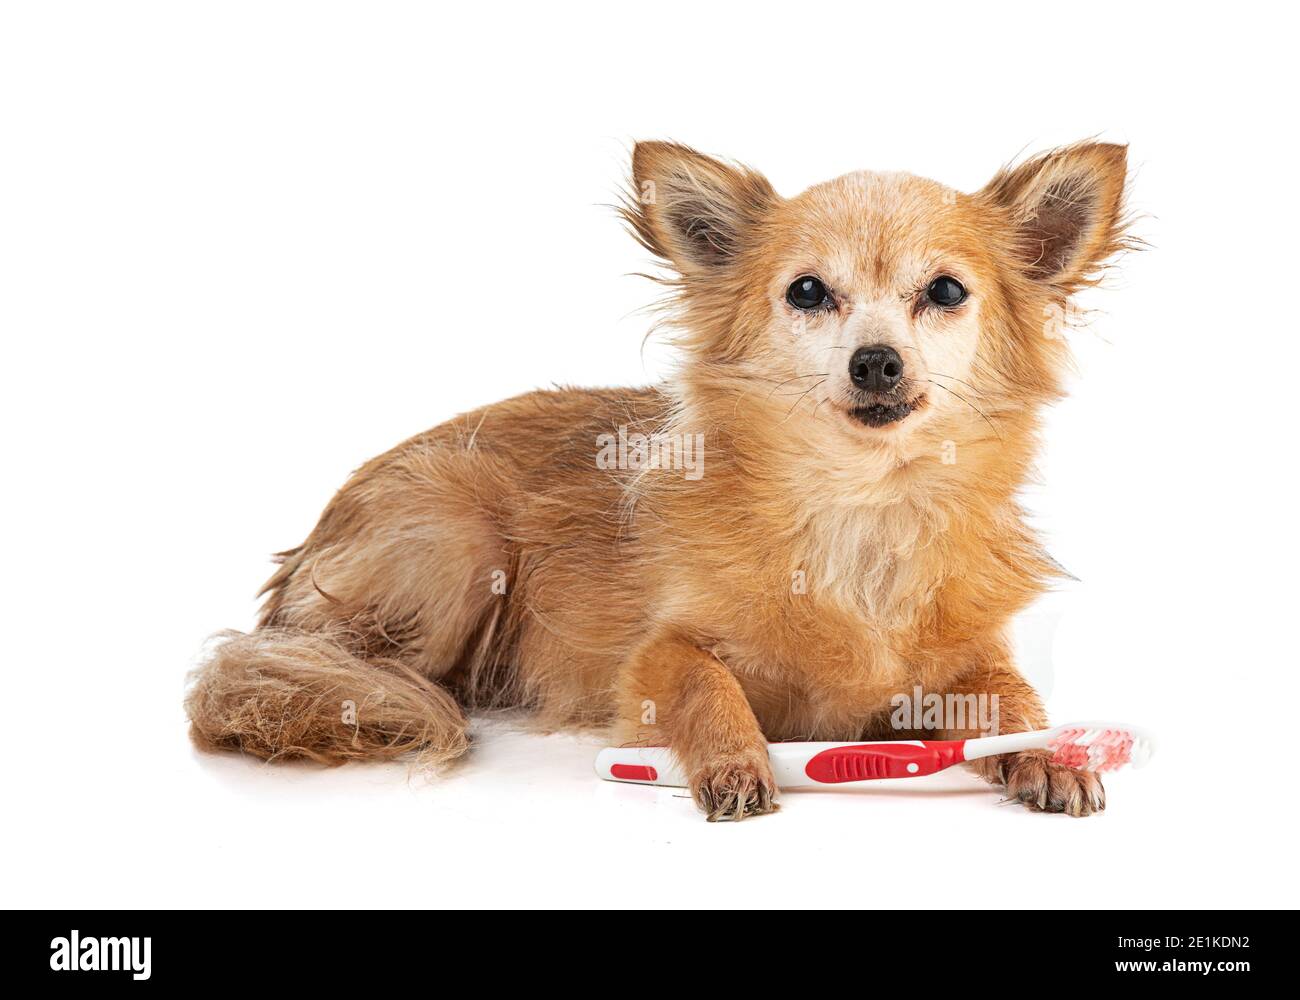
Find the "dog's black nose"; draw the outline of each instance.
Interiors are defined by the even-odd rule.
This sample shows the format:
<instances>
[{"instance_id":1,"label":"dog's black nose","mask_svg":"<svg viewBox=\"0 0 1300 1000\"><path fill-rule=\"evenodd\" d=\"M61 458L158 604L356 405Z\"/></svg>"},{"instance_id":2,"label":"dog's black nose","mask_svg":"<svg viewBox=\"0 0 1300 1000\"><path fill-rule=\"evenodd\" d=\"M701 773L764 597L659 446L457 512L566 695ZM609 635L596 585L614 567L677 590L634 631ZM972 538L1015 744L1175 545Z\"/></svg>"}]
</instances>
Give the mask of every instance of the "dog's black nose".
<instances>
[{"instance_id":1,"label":"dog's black nose","mask_svg":"<svg viewBox=\"0 0 1300 1000\"><path fill-rule=\"evenodd\" d=\"M852 382L860 389L872 391L887 392L895 388L902 378L904 366L899 354L892 348L883 344L860 348L853 353L849 363L849 370Z\"/></svg>"}]
</instances>

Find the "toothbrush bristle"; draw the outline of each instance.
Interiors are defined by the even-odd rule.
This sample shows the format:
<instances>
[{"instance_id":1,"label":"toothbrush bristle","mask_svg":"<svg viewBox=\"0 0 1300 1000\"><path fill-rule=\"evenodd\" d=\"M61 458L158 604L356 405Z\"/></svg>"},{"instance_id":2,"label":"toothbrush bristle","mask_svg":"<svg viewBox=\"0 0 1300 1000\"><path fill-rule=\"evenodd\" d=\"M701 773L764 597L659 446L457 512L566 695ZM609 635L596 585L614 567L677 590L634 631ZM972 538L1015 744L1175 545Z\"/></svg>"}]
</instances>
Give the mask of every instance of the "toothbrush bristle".
<instances>
[{"instance_id":1,"label":"toothbrush bristle","mask_svg":"<svg viewBox=\"0 0 1300 1000\"><path fill-rule=\"evenodd\" d=\"M1150 753L1146 742L1129 730L1119 727L1096 728L1062 727L1048 743L1048 748L1053 751L1053 762L1076 769L1100 772L1116 769L1130 763L1143 764Z\"/></svg>"}]
</instances>

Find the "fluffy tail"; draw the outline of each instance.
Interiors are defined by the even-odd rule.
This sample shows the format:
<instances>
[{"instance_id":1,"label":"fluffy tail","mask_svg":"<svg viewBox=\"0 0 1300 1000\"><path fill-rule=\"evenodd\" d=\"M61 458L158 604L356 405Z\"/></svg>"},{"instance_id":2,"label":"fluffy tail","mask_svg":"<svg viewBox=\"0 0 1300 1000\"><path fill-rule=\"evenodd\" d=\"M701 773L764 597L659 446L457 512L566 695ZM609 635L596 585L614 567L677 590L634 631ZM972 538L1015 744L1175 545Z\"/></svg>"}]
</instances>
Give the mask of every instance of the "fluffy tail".
<instances>
[{"instance_id":1,"label":"fluffy tail","mask_svg":"<svg viewBox=\"0 0 1300 1000\"><path fill-rule=\"evenodd\" d=\"M418 765L433 767L462 755L468 747L465 716L450 692L397 660L360 658L349 650L342 635L261 626L249 634L230 632L193 675L185 706L191 721L191 739L202 750L240 750L266 759L305 758L332 765L358 759L390 759L409 754Z\"/></svg>"}]
</instances>

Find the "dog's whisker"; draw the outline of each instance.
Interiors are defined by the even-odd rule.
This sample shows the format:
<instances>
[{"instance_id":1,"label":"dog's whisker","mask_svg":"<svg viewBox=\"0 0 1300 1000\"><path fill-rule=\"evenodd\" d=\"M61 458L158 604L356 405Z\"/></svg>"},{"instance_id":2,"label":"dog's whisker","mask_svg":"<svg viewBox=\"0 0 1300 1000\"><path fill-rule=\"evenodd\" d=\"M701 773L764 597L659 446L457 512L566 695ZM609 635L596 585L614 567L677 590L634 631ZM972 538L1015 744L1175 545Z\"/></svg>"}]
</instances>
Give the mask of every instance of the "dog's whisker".
<instances>
[{"instance_id":1,"label":"dog's whisker","mask_svg":"<svg viewBox=\"0 0 1300 1000\"><path fill-rule=\"evenodd\" d=\"M791 382L806 378L822 378L829 377L829 373L809 373L811 374L798 375L783 381L774 386L768 397L770 399L772 394L778 389Z\"/></svg>"},{"instance_id":2,"label":"dog's whisker","mask_svg":"<svg viewBox=\"0 0 1300 1000\"><path fill-rule=\"evenodd\" d=\"M970 383L951 375L932 371L928 374L950 379L964 385L978 393L978 389ZM993 375L985 374L986 378L1000 388L1008 391L1012 388L1006 381ZM919 349L915 347L907 345L901 345L900 349L913 351L919 354L921 353Z\"/></svg>"},{"instance_id":3,"label":"dog's whisker","mask_svg":"<svg viewBox=\"0 0 1300 1000\"><path fill-rule=\"evenodd\" d=\"M977 387L968 382L951 375L930 371L929 375L949 379L965 386L973 391L977 396L977 398L982 398L982 394Z\"/></svg>"},{"instance_id":4,"label":"dog's whisker","mask_svg":"<svg viewBox=\"0 0 1300 1000\"><path fill-rule=\"evenodd\" d=\"M795 410L809 393L815 390L825 383L826 379L815 384L803 393L791 408L787 414L785 420L788 420Z\"/></svg>"},{"instance_id":5,"label":"dog's whisker","mask_svg":"<svg viewBox=\"0 0 1300 1000\"><path fill-rule=\"evenodd\" d=\"M981 416L994 432L1001 442L1003 439L1001 433L987 414L977 406L960 394L939 382L927 379L929 383L945 390L971 408Z\"/></svg>"},{"instance_id":6,"label":"dog's whisker","mask_svg":"<svg viewBox=\"0 0 1300 1000\"><path fill-rule=\"evenodd\" d=\"M828 373L811 373L805 375L801 375L779 382L759 376L748 375L744 376L746 381L765 382L775 383L767 398L770 399L773 393L784 385L802 378L820 377ZM752 388L747 387L742 391L737 393L736 401L733 407L733 417L737 416L740 403L752 392Z\"/></svg>"}]
</instances>

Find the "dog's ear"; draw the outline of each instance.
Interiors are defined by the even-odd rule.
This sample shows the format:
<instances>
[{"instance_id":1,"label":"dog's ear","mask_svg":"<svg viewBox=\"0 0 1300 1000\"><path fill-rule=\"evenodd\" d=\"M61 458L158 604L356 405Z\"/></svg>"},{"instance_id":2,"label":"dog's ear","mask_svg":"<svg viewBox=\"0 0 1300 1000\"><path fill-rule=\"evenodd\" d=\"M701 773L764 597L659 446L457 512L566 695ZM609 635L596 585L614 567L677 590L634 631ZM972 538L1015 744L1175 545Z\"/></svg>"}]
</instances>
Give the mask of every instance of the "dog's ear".
<instances>
[{"instance_id":1,"label":"dog's ear","mask_svg":"<svg viewBox=\"0 0 1300 1000\"><path fill-rule=\"evenodd\" d=\"M635 145L632 160L632 189L625 197L622 214L641 243L687 278L730 265L778 198L770 184L759 174L741 166L724 163L677 144L664 142L640 142Z\"/></svg>"},{"instance_id":2,"label":"dog's ear","mask_svg":"<svg viewBox=\"0 0 1300 1000\"><path fill-rule=\"evenodd\" d=\"M1028 276L1067 295L1094 281L1100 268L1113 254L1127 246L1123 213L1127 146L1098 143L1082 143L1039 156L1015 168L1001 171L979 194L1010 214L1015 252Z\"/></svg>"}]
</instances>

